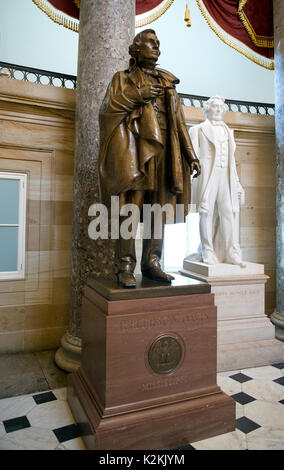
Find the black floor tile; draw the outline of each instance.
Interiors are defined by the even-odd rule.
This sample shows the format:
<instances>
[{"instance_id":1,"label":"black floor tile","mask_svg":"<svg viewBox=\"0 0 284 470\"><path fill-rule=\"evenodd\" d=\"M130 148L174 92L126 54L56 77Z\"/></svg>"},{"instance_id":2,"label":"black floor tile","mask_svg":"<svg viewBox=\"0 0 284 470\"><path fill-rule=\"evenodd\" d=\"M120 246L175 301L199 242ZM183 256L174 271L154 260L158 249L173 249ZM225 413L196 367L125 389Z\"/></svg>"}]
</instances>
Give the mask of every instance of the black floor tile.
<instances>
[{"instance_id":1,"label":"black floor tile","mask_svg":"<svg viewBox=\"0 0 284 470\"><path fill-rule=\"evenodd\" d=\"M283 386L284 386L284 376L283 376L279 378L274 380L274 382L275 382Z\"/></svg>"},{"instance_id":2,"label":"black floor tile","mask_svg":"<svg viewBox=\"0 0 284 470\"><path fill-rule=\"evenodd\" d=\"M53 431L57 438L60 443L82 436L82 433L80 428L78 424L72 424L53 430Z\"/></svg>"},{"instance_id":3,"label":"black floor tile","mask_svg":"<svg viewBox=\"0 0 284 470\"><path fill-rule=\"evenodd\" d=\"M247 394L243 392L238 393L230 396L235 400L235 401L243 405L244 405L256 400L256 399Z\"/></svg>"},{"instance_id":4,"label":"black floor tile","mask_svg":"<svg viewBox=\"0 0 284 470\"><path fill-rule=\"evenodd\" d=\"M275 363L277 364L272 364L272 366L277 368L280 369L284 369L284 363Z\"/></svg>"},{"instance_id":5,"label":"black floor tile","mask_svg":"<svg viewBox=\"0 0 284 470\"><path fill-rule=\"evenodd\" d=\"M8 433L31 427L31 426L26 416L21 416L23 417L19 417L3 421L3 424L7 433Z\"/></svg>"},{"instance_id":6,"label":"black floor tile","mask_svg":"<svg viewBox=\"0 0 284 470\"><path fill-rule=\"evenodd\" d=\"M56 396L52 393L54 392L47 392L45 393L44 393L33 395L33 398L37 404L41 404L52 401L57 400Z\"/></svg>"},{"instance_id":7,"label":"black floor tile","mask_svg":"<svg viewBox=\"0 0 284 470\"><path fill-rule=\"evenodd\" d=\"M235 380L240 383L242 383L246 382L250 380L252 380L252 378L242 373L238 373L236 374L235 374L231 376L228 376L232 379Z\"/></svg>"},{"instance_id":8,"label":"black floor tile","mask_svg":"<svg viewBox=\"0 0 284 470\"><path fill-rule=\"evenodd\" d=\"M236 420L236 428L246 434L257 429L261 426L244 416Z\"/></svg>"}]
</instances>

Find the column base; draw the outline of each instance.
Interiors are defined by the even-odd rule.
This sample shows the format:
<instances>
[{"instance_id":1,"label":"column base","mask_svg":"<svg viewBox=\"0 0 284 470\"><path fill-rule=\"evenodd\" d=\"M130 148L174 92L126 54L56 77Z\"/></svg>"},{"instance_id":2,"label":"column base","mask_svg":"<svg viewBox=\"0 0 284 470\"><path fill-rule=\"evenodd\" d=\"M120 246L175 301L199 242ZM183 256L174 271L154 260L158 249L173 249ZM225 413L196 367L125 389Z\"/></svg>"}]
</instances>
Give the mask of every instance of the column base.
<instances>
[{"instance_id":1,"label":"column base","mask_svg":"<svg viewBox=\"0 0 284 470\"><path fill-rule=\"evenodd\" d=\"M58 350L55 355L55 361L58 367L68 372L74 372L80 367L81 363L81 354L82 350L81 343L81 339L72 335L67 331L61 340L61 346Z\"/></svg>"},{"instance_id":2,"label":"column base","mask_svg":"<svg viewBox=\"0 0 284 470\"><path fill-rule=\"evenodd\" d=\"M282 315L274 311L270 317L271 322L275 325L275 337L279 340L284 341L284 315Z\"/></svg>"}]
</instances>

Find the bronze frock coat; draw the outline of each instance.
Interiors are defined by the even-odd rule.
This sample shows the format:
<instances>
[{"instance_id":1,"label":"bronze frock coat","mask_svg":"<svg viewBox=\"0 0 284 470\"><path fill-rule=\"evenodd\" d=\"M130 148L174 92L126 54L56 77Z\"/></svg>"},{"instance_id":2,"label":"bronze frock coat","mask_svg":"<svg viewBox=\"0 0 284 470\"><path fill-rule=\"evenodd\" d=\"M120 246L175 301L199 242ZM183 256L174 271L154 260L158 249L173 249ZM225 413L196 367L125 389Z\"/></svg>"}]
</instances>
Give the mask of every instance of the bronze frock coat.
<instances>
[{"instance_id":1,"label":"bronze frock coat","mask_svg":"<svg viewBox=\"0 0 284 470\"><path fill-rule=\"evenodd\" d=\"M180 101L174 85L180 82L173 74L161 69L156 69L159 83L165 87L165 99L167 115L167 135L165 140L165 130L160 128L158 117L153 105L154 101L144 101L139 92L139 88L148 83L144 72L139 67L134 71L130 72L126 71L116 73L109 85L101 107L99 116L100 130L99 181L101 200L106 206L110 208L110 197L116 195L120 196L120 201L135 202L135 191L145 191L148 196L147 203L151 202L151 193L153 196L152 200L162 205L166 202L185 204L185 216L190 202L190 163L196 158L185 123ZM157 176L160 155L166 152L169 172L163 184ZM132 200L124 196L128 194L134 195Z\"/></svg>"}]
</instances>

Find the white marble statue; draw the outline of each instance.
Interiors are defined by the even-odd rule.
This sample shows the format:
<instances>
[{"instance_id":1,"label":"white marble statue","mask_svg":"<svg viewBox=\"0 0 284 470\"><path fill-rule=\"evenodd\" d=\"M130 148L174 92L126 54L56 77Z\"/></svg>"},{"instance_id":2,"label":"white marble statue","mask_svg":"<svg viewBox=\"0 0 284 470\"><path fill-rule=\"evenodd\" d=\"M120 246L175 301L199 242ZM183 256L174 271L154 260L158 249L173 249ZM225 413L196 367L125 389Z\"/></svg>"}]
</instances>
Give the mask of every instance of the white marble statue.
<instances>
[{"instance_id":1,"label":"white marble statue","mask_svg":"<svg viewBox=\"0 0 284 470\"><path fill-rule=\"evenodd\" d=\"M192 127L189 132L194 149L200 161L201 167L201 177L192 181L192 204L196 204L196 209L199 213L201 246L199 250L199 260L207 264L227 263L245 266L242 259L239 243L239 216L240 204L244 204L244 191L239 181L234 155L236 147L232 130L226 125L222 119L225 109L225 101L223 97L213 95L205 104L203 109L207 119L200 124ZM186 258L198 260L195 254Z\"/></svg>"}]
</instances>

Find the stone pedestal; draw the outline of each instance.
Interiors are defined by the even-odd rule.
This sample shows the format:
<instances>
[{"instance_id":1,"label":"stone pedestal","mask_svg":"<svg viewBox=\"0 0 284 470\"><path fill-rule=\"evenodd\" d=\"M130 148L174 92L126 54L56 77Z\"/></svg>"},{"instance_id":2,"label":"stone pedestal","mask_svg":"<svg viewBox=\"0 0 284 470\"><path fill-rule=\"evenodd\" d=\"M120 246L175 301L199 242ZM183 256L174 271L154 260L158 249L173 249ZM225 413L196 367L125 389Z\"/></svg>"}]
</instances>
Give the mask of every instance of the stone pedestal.
<instances>
[{"instance_id":1,"label":"stone pedestal","mask_svg":"<svg viewBox=\"0 0 284 470\"><path fill-rule=\"evenodd\" d=\"M284 344L275 338L275 329L270 320L265 314L265 284L268 278L264 273L264 265L246 262L246 268L229 264L206 265L205 263L189 261L185 259L181 273L186 276L205 281L211 286L211 292L215 294L215 303L217 307L218 323L218 350L217 371L233 370L267 365L284 361Z\"/></svg>"},{"instance_id":2,"label":"stone pedestal","mask_svg":"<svg viewBox=\"0 0 284 470\"><path fill-rule=\"evenodd\" d=\"M208 284L178 276L171 286L139 277L136 289L123 289L118 287L116 280L97 279L89 280L83 300L82 333L82 364L79 370L69 376L68 399L73 415L84 431L84 439L88 449L168 449L235 430L235 401L222 392L216 382L217 326L216 306Z\"/></svg>"}]
</instances>

